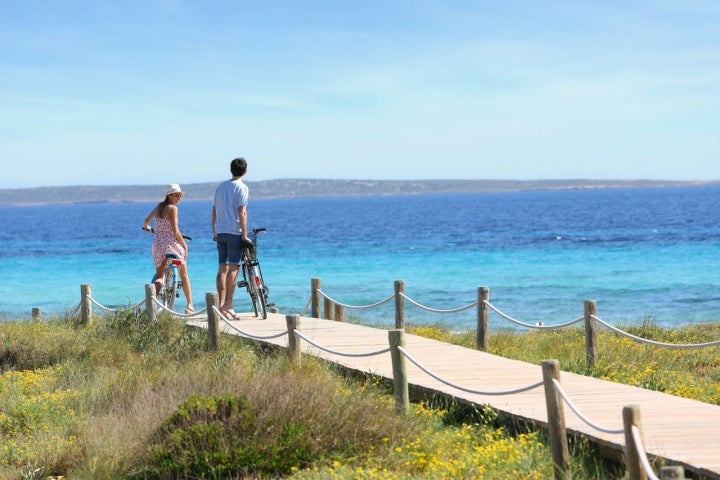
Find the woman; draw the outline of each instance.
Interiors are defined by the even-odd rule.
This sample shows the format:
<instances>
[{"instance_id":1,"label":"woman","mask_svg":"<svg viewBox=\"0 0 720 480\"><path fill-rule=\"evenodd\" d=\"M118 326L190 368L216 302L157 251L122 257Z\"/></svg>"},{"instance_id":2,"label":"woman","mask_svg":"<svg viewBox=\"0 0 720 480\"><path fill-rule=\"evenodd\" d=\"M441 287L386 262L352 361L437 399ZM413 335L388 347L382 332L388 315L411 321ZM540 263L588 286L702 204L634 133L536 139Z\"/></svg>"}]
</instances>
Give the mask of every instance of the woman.
<instances>
[{"instance_id":1,"label":"woman","mask_svg":"<svg viewBox=\"0 0 720 480\"><path fill-rule=\"evenodd\" d=\"M187 307L184 313L189 314L194 312L190 283L187 266L188 246L179 229L177 205L183 194L179 184L170 184L165 193L165 199L156 206L145 219L143 225L144 230L151 231L150 222L154 220L155 237L152 246L152 254L156 269L156 278L155 282L156 294L163 285L163 276L166 259L165 254L170 251L177 254L182 262L178 269L184 293L187 300Z\"/></svg>"}]
</instances>

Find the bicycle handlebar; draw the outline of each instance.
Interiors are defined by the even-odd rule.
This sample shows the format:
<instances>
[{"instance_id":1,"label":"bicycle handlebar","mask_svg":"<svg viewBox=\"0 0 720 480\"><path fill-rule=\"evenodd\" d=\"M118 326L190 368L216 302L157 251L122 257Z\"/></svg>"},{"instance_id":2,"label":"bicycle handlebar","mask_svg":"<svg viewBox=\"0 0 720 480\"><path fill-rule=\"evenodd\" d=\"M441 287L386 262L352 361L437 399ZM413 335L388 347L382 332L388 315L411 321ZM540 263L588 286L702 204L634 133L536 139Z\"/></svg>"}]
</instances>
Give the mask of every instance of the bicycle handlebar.
<instances>
[{"instance_id":1,"label":"bicycle handlebar","mask_svg":"<svg viewBox=\"0 0 720 480\"><path fill-rule=\"evenodd\" d=\"M192 240L192 237L182 234L181 234L184 239L188 240ZM149 232L151 233L155 233L155 229L152 227L151 226ZM143 228L144 231L149 231L147 230L146 230Z\"/></svg>"}]
</instances>

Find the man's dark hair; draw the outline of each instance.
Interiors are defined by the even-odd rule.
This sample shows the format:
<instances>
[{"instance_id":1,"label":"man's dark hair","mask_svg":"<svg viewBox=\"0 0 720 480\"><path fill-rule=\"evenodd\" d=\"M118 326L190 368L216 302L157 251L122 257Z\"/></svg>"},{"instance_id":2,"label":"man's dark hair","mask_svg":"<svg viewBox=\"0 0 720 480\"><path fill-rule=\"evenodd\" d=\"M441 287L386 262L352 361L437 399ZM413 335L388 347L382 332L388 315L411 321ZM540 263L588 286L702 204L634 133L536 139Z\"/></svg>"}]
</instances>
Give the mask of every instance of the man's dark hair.
<instances>
[{"instance_id":1,"label":"man's dark hair","mask_svg":"<svg viewBox=\"0 0 720 480\"><path fill-rule=\"evenodd\" d=\"M238 157L231 161L230 167L231 173L234 177L237 176L241 176L245 175L247 168L247 164L246 160L242 157Z\"/></svg>"}]
</instances>

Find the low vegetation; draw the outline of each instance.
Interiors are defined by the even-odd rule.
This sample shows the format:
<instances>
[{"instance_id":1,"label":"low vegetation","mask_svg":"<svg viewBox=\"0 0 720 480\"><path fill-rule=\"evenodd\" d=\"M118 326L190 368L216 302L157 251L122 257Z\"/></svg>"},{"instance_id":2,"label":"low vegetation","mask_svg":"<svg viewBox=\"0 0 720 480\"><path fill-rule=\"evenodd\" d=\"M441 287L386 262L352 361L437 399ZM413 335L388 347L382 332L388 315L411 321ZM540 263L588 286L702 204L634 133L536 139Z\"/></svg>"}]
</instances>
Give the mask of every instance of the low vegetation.
<instances>
[{"instance_id":1,"label":"low vegetation","mask_svg":"<svg viewBox=\"0 0 720 480\"><path fill-rule=\"evenodd\" d=\"M306 358L299 368L289 363L283 350L261 348L236 337L225 337L218 352L208 350L207 334L164 315L151 324L140 314L128 310L81 326L74 317L49 321L0 322L0 479L196 479L283 478L306 479L353 478L357 479L476 478L551 479L552 459L544 432L526 426L505 424L488 408L459 405L441 398L413 405L409 416L396 415L392 395L379 378L349 376L325 363ZM718 403L719 371L717 349L664 353L608 336L602 336L601 360L593 371L585 370L582 331L519 334L503 332L490 338L493 352L533 362L558 357L563 368ZM573 478L624 479L623 466L601 458L589 443L572 442ZM660 329L646 323L633 333L662 340L685 343L720 338L718 325L697 326L676 331ZM436 327L416 326L411 332L471 346L475 337ZM614 368L621 357L625 369Z\"/></svg>"}]
</instances>

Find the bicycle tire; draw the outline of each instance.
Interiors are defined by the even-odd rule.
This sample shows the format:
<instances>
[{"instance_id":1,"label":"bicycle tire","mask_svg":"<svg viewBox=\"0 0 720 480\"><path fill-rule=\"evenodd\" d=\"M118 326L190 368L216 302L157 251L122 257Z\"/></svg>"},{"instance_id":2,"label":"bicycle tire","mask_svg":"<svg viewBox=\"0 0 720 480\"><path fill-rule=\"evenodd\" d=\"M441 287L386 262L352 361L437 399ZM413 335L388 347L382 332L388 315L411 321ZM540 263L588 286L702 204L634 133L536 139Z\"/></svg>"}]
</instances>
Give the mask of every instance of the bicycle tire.
<instances>
[{"instance_id":1,"label":"bicycle tire","mask_svg":"<svg viewBox=\"0 0 720 480\"><path fill-rule=\"evenodd\" d=\"M250 292L255 316L260 316L263 320L267 319L267 314L263 289L262 278L254 273L254 267L251 267L248 283L250 288Z\"/></svg>"},{"instance_id":2,"label":"bicycle tire","mask_svg":"<svg viewBox=\"0 0 720 480\"><path fill-rule=\"evenodd\" d=\"M174 270L173 268L168 268L165 270L164 281L164 288L163 286L164 293L162 302L165 307L169 310L173 310L177 291L177 283Z\"/></svg>"},{"instance_id":3,"label":"bicycle tire","mask_svg":"<svg viewBox=\"0 0 720 480\"><path fill-rule=\"evenodd\" d=\"M267 319L267 315L266 306L264 301L262 291L256 290L254 294L253 301L253 307L256 313L256 316L258 316L264 320Z\"/></svg>"}]
</instances>

